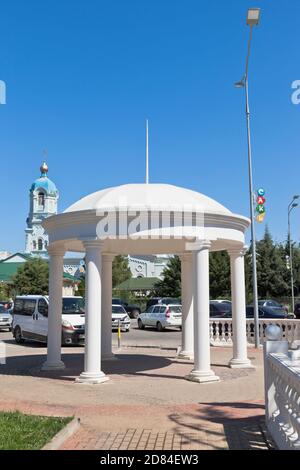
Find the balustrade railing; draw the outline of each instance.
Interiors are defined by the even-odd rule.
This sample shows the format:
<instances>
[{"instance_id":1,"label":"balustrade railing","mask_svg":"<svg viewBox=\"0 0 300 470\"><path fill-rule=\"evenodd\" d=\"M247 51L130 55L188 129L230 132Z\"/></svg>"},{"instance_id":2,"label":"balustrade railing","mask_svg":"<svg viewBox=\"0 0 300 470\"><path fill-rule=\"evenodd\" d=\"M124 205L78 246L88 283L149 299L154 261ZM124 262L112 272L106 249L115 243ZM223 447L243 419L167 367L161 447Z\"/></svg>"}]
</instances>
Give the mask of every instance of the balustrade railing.
<instances>
[{"instance_id":1,"label":"balustrade railing","mask_svg":"<svg viewBox=\"0 0 300 470\"><path fill-rule=\"evenodd\" d=\"M264 362L265 370L265 386L266 408L266 425L272 437L279 449L286 450L300 450L300 350L296 351L284 351L282 347L286 341L267 341L265 347L265 358ZM280 351L281 348L281 352L269 352L272 351ZM291 358L295 355L294 359Z\"/></svg>"},{"instance_id":2,"label":"balustrade railing","mask_svg":"<svg viewBox=\"0 0 300 470\"><path fill-rule=\"evenodd\" d=\"M262 345L265 337L265 329L270 324L275 324L280 327L282 335L282 339L286 339L290 343L297 340L300 340L300 319L259 319L259 338ZM233 339L233 327L231 318L210 318L210 341L213 346L231 346ZM254 344L255 340L254 335L254 323L253 319L246 319L246 330L247 340L249 344Z\"/></svg>"}]
</instances>

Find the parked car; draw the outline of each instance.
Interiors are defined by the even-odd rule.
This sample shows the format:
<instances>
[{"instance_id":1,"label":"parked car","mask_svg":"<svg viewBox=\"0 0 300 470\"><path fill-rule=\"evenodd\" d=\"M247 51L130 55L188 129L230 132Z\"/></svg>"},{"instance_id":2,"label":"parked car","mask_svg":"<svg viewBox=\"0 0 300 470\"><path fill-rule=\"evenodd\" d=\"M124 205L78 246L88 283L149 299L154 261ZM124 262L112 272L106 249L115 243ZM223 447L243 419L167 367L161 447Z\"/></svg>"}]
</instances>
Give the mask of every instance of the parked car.
<instances>
[{"instance_id":1,"label":"parked car","mask_svg":"<svg viewBox=\"0 0 300 470\"><path fill-rule=\"evenodd\" d=\"M295 304L294 314L296 318L296 319L300 319L300 300L297 300Z\"/></svg>"},{"instance_id":2,"label":"parked car","mask_svg":"<svg viewBox=\"0 0 300 470\"><path fill-rule=\"evenodd\" d=\"M130 319L123 305L119 305L115 304L117 305L112 305L112 330L118 329L119 323L120 321L120 326L122 331L128 332L130 329L130 323L131 325Z\"/></svg>"},{"instance_id":3,"label":"parked car","mask_svg":"<svg viewBox=\"0 0 300 470\"><path fill-rule=\"evenodd\" d=\"M146 327L155 327L159 331L161 331L168 327L177 327L181 328L182 324L182 306L179 304L159 304L151 306L144 312L139 315L138 320L138 328L143 329Z\"/></svg>"},{"instance_id":4,"label":"parked car","mask_svg":"<svg viewBox=\"0 0 300 470\"><path fill-rule=\"evenodd\" d=\"M266 299L268 300L259 300L258 303L259 307L268 307L273 309L275 313L276 312L277 312L281 314L283 313L287 314L288 313L286 308L283 305L276 301L271 299Z\"/></svg>"},{"instance_id":5,"label":"parked car","mask_svg":"<svg viewBox=\"0 0 300 470\"><path fill-rule=\"evenodd\" d=\"M11 330L12 320L12 316L10 312L7 308L4 307L4 305L0 304L0 330L6 329L9 331Z\"/></svg>"},{"instance_id":6,"label":"parked car","mask_svg":"<svg viewBox=\"0 0 300 470\"><path fill-rule=\"evenodd\" d=\"M212 299L211 302L222 303L228 304L230 305L233 303L229 300L223 299Z\"/></svg>"},{"instance_id":7,"label":"parked car","mask_svg":"<svg viewBox=\"0 0 300 470\"><path fill-rule=\"evenodd\" d=\"M0 305L2 305L6 310L7 311L10 313L12 313L13 309L13 301L9 300L2 300L1 302L0 300Z\"/></svg>"},{"instance_id":8,"label":"parked car","mask_svg":"<svg viewBox=\"0 0 300 470\"><path fill-rule=\"evenodd\" d=\"M213 300L211 301L210 302L210 317L213 318L230 318L232 315L232 310L231 303L215 301Z\"/></svg>"},{"instance_id":9,"label":"parked car","mask_svg":"<svg viewBox=\"0 0 300 470\"><path fill-rule=\"evenodd\" d=\"M146 310L148 310L151 306L159 304L170 305L168 304L177 305L181 305L181 300L180 298L164 297L156 297L152 298L147 301Z\"/></svg>"},{"instance_id":10,"label":"parked car","mask_svg":"<svg viewBox=\"0 0 300 470\"><path fill-rule=\"evenodd\" d=\"M286 318L287 316L286 312L283 308L281 311L265 306L259 306L258 310L259 312L259 318L273 319L277 319ZM254 318L254 309L253 305L251 305L246 307L246 317L249 318Z\"/></svg>"},{"instance_id":11,"label":"parked car","mask_svg":"<svg viewBox=\"0 0 300 470\"><path fill-rule=\"evenodd\" d=\"M137 318L138 316L141 312L141 310L139 306L134 304L129 304L125 301L119 298L113 298L112 300L112 304L117 305L122 305L128 314L130 318Z\"/></svg>"},{"instance_id":12,"label":"parked car","mask_svg":"<svg viewBox=\"0 0 300 470\"><path fill-rule=\"evenodd\" d=\"M49 300L48 296L36 295L28 295L24 296L17 296L15 300L14 305L12 328L13 335L17 343L23 343L26 339L40 342L47 343L48 327L48 308ZM85 316L84 299L79 296L62 297L62 344L83 344L85 337Z\"/></svg>"}]
</instances>

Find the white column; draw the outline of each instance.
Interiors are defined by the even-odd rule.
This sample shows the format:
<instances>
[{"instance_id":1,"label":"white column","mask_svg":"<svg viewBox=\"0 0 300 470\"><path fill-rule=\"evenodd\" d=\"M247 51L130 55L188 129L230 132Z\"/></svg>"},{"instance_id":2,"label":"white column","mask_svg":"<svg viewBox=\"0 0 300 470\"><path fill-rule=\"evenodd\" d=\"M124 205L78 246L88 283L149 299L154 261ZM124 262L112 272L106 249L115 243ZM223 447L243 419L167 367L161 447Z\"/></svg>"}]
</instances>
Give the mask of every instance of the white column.
<instances>
[{"instance_id":1,"label":"white column","mask_svg":"<svg viewBox=\"0 0 300 470\"><path fill-rule=\"evenodd\" d=\"M101 252L103 245L103 241L97 240L83 240L86 252L86 263L85 300L86 304L85 325L85 352L84 371L76 381L82 383L98 384L108 380L108 377L101 371L101 295L102 291L101 278L102 277L101 266L102 257Z\"/></svg>"},{"instance_id":2,"label":"white column","mask_svg":"<svg viewBox=\"0 0 300 470\"><path fill-rule=\"evenodd\" d=\"M48 320L47 352L47 361L42 365L42 370L64 369L65 365L61 360L62 323L62 294L63 272L63 258L65 251L63 247L54 247L50 245L48 246L49 260L49 297Z\"/></svg>"},{"instance_id":3,"label":"white column","mask_svg":"<svg viewBox=\"0 0 300 470\"><path fill-rule=\"evenodd\" d=\"M102 300L101 323L101 354L102 360L115 358L112 352L112 264L115 254L102 254Z\"/></svg>"},{"instance_id":4,"label":"white column","mask_svg":"<svg viewBox=\"0 0 300 470\"><path fill-rule=\"evenodd\" d=\"M244 259L245 250L240 248L228 251L230 257L231 273L232 312L233 344L233 357L229 363L230 367L235 368L247 368L252 367L251 363L247 356L246 316L245 285Z\"/></svg>"},{"instance_id":5,"label":"white column","mask_svg":"<svg viewBox=\"0 0 300 470\"><path fill-rule=\"evenodd\" d=\"M192 253L188 252L181 255L181 269L182 303L182 324L181 347L177 358L190 359L194 357L194 326L193 295L194 291L193 280L193 257Z\"/></svg>"},{"instance_id":6,"label":"white column","mask_svg":"<svg viewBox=\"0 0 300 470\"><path fill-rule=\"evenodd\" d=\"M194 281L195 285L194 300L194 368L186 378L189 380L200 383L218 381L219 379L211 369L210 352L209 315L210 311L209 306L209 255L210 241L203 241L194 246Z\"/></svg>"}]
</instances>

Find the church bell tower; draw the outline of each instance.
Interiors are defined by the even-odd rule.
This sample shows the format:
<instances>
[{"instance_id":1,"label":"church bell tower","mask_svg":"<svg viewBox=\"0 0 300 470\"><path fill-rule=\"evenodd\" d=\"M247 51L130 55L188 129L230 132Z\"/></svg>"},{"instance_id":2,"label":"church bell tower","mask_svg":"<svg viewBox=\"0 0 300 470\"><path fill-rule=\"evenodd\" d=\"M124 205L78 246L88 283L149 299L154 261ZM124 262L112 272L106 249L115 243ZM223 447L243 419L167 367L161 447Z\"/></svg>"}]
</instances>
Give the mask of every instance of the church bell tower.
<instances>
[{"instance_id":1,"label":"church bell tower","mask_svg":"<svg viewBox=\"0 0 300 470\"><path fill-rule=\"evenodd\" d=\"M41 174L39 178L35 180L30 189L29 195L30 203L29 214L26 221L27 227L25 230L26 237L25 244L25 252L29 254L43 256L47 255L48 238L47 234L42 226L42 221L46 218L57 213L57 206L59 195L58 191L55 185L48 177L48 167L45 161L40 168Z\"/></svg>"}]
</instances>

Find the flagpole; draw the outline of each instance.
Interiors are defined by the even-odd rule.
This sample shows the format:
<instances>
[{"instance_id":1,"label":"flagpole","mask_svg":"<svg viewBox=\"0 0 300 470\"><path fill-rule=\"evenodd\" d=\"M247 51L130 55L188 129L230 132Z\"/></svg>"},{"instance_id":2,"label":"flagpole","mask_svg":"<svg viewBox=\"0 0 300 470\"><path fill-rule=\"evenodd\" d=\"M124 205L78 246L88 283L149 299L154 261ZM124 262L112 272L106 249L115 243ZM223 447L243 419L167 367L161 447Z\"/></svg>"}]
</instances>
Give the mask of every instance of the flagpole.
<instances>
[{"instance_id":1,"label":"flagpole","mask_svg":"<svg viewBox=\"0 0 300 470\"><path fill-rule=\"evenodd\" d=\"M149 156L148 139L148 119L146 119L146 184L150 183L149 182Z\"/></svg>"}]
</instances>

